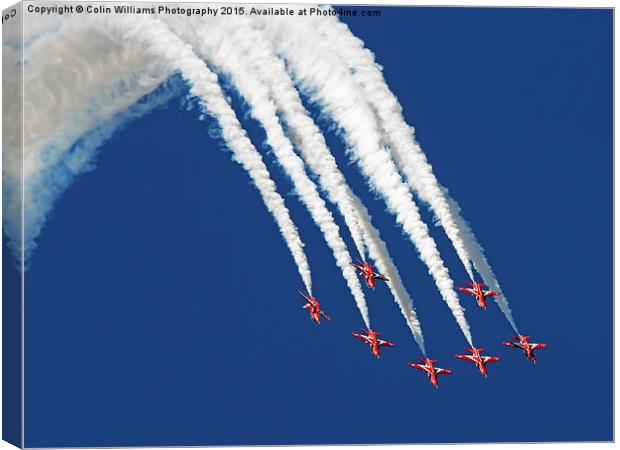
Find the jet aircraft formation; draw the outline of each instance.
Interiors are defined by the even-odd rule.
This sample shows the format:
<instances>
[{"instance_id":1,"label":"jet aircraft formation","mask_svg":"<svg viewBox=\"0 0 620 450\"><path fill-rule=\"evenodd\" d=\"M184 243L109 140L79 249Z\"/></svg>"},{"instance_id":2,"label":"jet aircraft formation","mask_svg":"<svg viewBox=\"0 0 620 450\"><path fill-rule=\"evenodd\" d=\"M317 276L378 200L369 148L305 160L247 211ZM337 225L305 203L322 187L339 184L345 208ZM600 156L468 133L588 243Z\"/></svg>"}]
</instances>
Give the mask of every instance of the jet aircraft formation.
<instances>
[{"instance_id":1,"label":"jet aircraft formation","mask_svg":"<svg viewBox=\"0 0 620 450\"><path fill-rule=\"evenodd\" d=\"M487 363L499 361L501 357L482 355L484 348L464 347L469 354L454 354L456 358L474 363L481 375L487 378ZM369 329L362 328L360 333L352 332L352 335L368 345L373 355L379 359L381 355L381 347L394 347L395 343L377 338L382 333ZM441 368L433 365L439 361L424 357L416 357L421 363L408 362L408 365L425 373L432 384L437 388L439 387L438 375L453 374L452 370ZM536 364L535 350L547 347L546 343L529 343L530 336L517 335L512 337L515 342L501 342L505 345L522 350L525 356L532 362ZM457 287L459 291L467 293L473 296L480 307L486 310L487 306L486 299L500 295L502 293L484 290L485 284L474 282L465 282L470 287ZM368 262L358 261L358 264L350 263L364 280L367 286L372 289L376 288L375 281L390 282L388 278L375 271L374 267ZM310 318L319 325L322 318L332 320L322 309L316 298L310 295L299 292L306 302L303 308L309 310Z\"/></svg>"}]
</instances>

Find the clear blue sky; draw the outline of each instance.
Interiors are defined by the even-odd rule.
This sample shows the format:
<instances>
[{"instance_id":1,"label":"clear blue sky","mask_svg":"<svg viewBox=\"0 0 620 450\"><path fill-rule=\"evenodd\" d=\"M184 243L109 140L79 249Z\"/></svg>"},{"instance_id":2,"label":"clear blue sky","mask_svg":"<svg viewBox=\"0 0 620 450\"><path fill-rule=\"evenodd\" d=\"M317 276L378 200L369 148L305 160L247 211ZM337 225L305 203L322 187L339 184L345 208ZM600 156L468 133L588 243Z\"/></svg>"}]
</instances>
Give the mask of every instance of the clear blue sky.
<instances>
[{"instance_id":1,"label":"clear blue sky","mask_svg":"<svg viewBox=\"0 0 620 450\"><path fill-rule=\"evenodd\" d=\"M425 332L428 354L456 373L441 378L438 391L405 362L420 354L385 285L367 293L373 325L398 344L378 360L349 333L363 324L325 242L266 149L261 147L305 241L317 295L334 320L318 327L310 321L297 293L302 283L276 227L246 175L207 133L208 125L177 102L130 125L102 148L97 170L81 177L59 202L41 236L26 278L26 446L69 446L516 441L611 440L612 431L612 11L604 10L384 8L383 18L347 20L354 32L373 50L437 174L462 207L510 299L519 328L550 347L538 352L539 362L534 366L517 351L500 345L512 331L494 303L485 312L463 295L475 342L503 360L489 366L489 379L482 378L471 365L453 357L466 343L421 262L379 200L370 195L355 166L348 165L340 139L326 131L328 141L353 188L370 209L412 295ZM441 229L430 227L454 279L459 283L467 277ZM244 118L252 139L259 145L265 140L260 127Z\"/></svg>"}]
</instances>

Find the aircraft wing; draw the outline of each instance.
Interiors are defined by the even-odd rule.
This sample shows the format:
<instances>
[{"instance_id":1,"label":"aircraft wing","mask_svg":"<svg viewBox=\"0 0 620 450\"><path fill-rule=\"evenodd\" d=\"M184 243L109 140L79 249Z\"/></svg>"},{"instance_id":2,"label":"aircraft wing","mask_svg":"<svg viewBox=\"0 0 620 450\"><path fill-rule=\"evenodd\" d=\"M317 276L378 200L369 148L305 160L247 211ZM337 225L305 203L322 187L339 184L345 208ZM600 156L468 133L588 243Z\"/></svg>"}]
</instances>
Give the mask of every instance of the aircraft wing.
<instances>
[{"instance_id":1,"label":"aircraft wing","mask_svg":"<svg viewBox=\"0 0 620 450\"><path fill-rule=\"evenodd\" d=\"M548 344L535 343L533 343L529 345L532 350L540 349L538 348L543 348L547 347Z\"/></svg>"},{"instance_id":2,"label":"aircraft wing","mask_svg":"<svg viewBox=\"0 0 620 450\"><path fill-rule=\"evenodd\" d=\"M330 316L325 313L324 311L320 311L320 315L324 317L327 320L332 320Z\"/></svg>"},{"instance_id":3,"label":"aircraft wing","mask_svg":"<svg viewBox=\"0 0 620 450\"><path fill-rule=\"evenodd\" d=\"M375 274L374 277L376 280L385 281L389 281L389 279L388 278L384 276L379 274Z\"/></svg>"},{"instance_id":4,"label":"aircraft wing","mask_svg":"<svg viewBox=\"0 0 620 450\"><path fill-rule=\"evenodd\" d=\"M511 342L501 342L505 345L510 346L516 348L522 349L523 348L520 344Z\"/></svg>"},{"instance_id":5,"label":"aircraft wing","mask_svg":"<svg viewBox=\"0 0 620 450\"><path fill-rule=\"evenodd\" d=\"M365 273L365 271L363 267L358 265L354 263L350 263L351 265L352 266L359 271Z\"/></svg>"},{"instance_id":6,"label":"aircraft wing","mask_svg":"<svg viewBox=\"0 0 620 450\"><path fill-rule=\"evenodd\" d=\"M472 356L468 355L464 355L456 354L455 357L465 360L475 362L475 360Z\"/></svg>"},{"instance_id":7,"label":"aircraft wing","mask_svg":"<svg viewBox=\"0 0 620 450\"><path fill-rule=\"evenodd\" d=\"M436 368L436 373L439 374L452 374L452 370L440 368Z\"/></svg>"},{"instance_id":8,"label":"aircraft wing","mask_svg":"<svg viewBox=\"0 0 620 450\"><path fill-rule=\"evenodd\" d=\"M484 363L496 362L496 361L500 360L500 357L488 356L483 356L482 358Z\"/></svg>"},{"instance_id":9,"label":"aircraft wing","mask_svg":"<svg viewBox=\"0 0 620 450\"><path fill-rule=\"evenodd\" d=\"M457 288L459 291L467 293L471 295L476 295L476 293L473 289L461 287L457 287Z\"/></svg>"},{"instance_id":10,"label":"aircraft wing","mask_svg":"<svg viewBox=\"0 0 620 450\"><path fill-rule=\"evenodd\" d=\"M360 339L367 343L370 343L370 339L366 336L362 335L358 333L352 332L353 335L359 339Z\"/></svg>"},{"instance_id":11,"label":"aircraft wing","mask_svg":"<svg viewBox=\"0 0 620 450\"><path fill-rule=\"evenodd\" d=\"M426 373L430 373L430 369L427 366L420 364L408 362L408 366L409 365L412 367L425 372Z\"/></svg>"},{"instance_id":12,"label":"aircraft wing","mask_svg":"<svg viewBox=\"0 0 620 450\"><path fill-rule=\"evenodd\" d=\"M501 293L500 292L488 291L484 291L484 296L487 297L492 297L501 295Z\"/></svg>"},{"instance_id":13,"label":"aircraft wing","mask_svg":"<svg viewBox=\"0 0 620 450\"><path fill-rule=\"evenodd\" d=\"M387 346L391 347L395 346L395 343L383 340L379 340L378 343L379 346Z\"/></svg>"}]
</instances>

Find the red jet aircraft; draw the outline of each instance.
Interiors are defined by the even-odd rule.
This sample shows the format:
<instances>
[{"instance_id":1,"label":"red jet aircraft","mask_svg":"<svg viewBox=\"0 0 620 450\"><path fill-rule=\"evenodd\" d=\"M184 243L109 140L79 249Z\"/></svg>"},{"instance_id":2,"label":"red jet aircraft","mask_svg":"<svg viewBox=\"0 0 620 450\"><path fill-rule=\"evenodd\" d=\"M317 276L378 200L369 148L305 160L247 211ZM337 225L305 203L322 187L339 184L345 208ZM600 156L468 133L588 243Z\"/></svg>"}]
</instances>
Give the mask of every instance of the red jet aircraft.
<instances>
[{"instance_id":1,"label":"red jet aircraft","mask_svg":"<svg viewBox=\"0 0 620 450\"><path fill-rule=\"evenodd\" d=\"M486 298L501 295L499 292L487 291L481 289L486 286L485 284L473 282L474 283L466 282L464 283L471 287L469 288L461 287L457 287L458 290L469 294L475 297L478 305L484 309L487 307Z\"/></svg>"},{"instance_id":2,"label":"red jet aircraft","mask_svg":"<svg viewBox=\"0 0 620 450\"><path fill-rule=\"evenodd\" d=\"M363 277L368 287L375 289L375 280L385 281L389 281L389 279L376 272L371 264L357 260L361 264L350 263L353 267L359 271L359 275Z\"/></svg>"},{"instance_id":3,"label":"red jet aircraft","mask_svg":"<svg viewBox=\"0 0 620 450\"><path fill-rule=\"evenodd\" d=\"M517 336L513 336L511 337L519 342L512 343L514 342L501 342L505 345L509 346L523 350L526 357L534 363L536 363L536 358L534 354L534 350L547 347L547 344L543 343L531 343L527 340L532 336L525 336L519 335Z\"/></svg>"},{"instance_id":4,"label":"red jet aircraft","mask_svg":"<svg viewBox=\"0 0 620 450\"><path fill-rule=\"evenodd\" d=\"M369 345L373 354L378 358L380 357L380 347L385 346L391 347L396 345L394 343L376 338L381 333L370 330L362 329L360 330L364 333L363 335L355 332L351 332L354 336L360 339Z\"/></svg>"},{"instance_id":5,"label":"red jet aircraft","mask_svg":"<svg viewBox=\"0 0 620 450\"><path fill-rule=\"evenodd\" d=\"M328 320L332 320L323 310L322 312L319 302L312 296L307 295L301 292L299 292L301 296L305 299L306 303L303 307L305 309L309 309L310 316L312 320L314 320L317 324L321 324L320 323L321 316Z\"/></svg>"},{"instance_id":6,"label":"red jet aircraft","mask_svg":"<svg viewBox=\"0 0 620 450\"><path fill-rule=\"evenodd\" d=\"M492 362L500 360L500 357L488 356L482 356L481 354L484 350L484 348L477 349L476 347L470 348L465 347L465 350L472 354L470 355L455 354L455 357L465 360L470 361L475 363L481 374L485 377L487 376L486 364Z\"/></svg>"},{"instance_id":7,"label":"red jet aircraft","mask_svg":"<svg viewBox=\"0 0 620 450\"><path fill-rule=\"evenodd\" d=\"M439 387L437 375L444 374L450 374L453 372L451 370L435 367L434 364L438 360L432 360L428 358L424 358L417 357L423 364L408 362L408 365L417 369L425 372L428 377L430 382L437 388Z\"/></svg>"}]
</instances>

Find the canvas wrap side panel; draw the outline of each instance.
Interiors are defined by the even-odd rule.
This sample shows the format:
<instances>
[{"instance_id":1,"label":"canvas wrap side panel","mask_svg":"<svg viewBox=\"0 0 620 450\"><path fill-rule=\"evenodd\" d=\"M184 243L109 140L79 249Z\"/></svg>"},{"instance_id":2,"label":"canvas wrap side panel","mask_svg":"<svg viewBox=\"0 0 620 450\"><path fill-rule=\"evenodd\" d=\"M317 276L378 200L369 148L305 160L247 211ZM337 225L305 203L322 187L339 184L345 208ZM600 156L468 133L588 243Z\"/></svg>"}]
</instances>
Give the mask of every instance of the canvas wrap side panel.
<instances>
[{"instance_id":1,"label":"canvas wrap side panel","mask_svg":"<svg viewBox=\"0 0 620 450\"><path fill-rule=\"evenodd\" d=\"M2 439L18 447L23 447L22 430L22 328L23 258L15 259L8 246L8 240L3 232L3 244L2 323L3 364ZM22 2L4 10L2 22L3 45L2 102L3 124L2 140L3 148L3 192L6 197L8 177L17 175L20 179L18 183L10 183L21 187L21 171L8 170L10 165L23 165L23 78L22 70L23 54L23 17ZM3 221L6 225L9 216L18 215L23 216L23 202L16 208L8 208L7 202L3 202ZM23 237L23 228L18 235ZM17 246L24 242L21 238Z\"/></svg>"}]
</instances>

